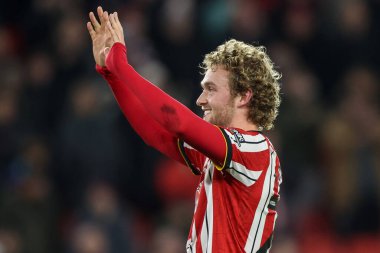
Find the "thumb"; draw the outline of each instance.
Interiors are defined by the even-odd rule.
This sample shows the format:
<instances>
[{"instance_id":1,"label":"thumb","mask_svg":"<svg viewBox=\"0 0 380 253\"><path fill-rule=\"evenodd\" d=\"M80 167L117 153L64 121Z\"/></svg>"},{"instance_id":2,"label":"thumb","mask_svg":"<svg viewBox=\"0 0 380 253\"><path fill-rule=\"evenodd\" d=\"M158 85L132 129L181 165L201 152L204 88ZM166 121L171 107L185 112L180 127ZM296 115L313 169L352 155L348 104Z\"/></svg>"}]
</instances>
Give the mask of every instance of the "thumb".
<instances>
[{"instance_id":1,"label":"thumb","mask_svg":"<svg viewBox=\"0 0 380 253\"><path fill-rule=\"evenodd\" d=\"M110 47L105 47L103 51L104 56L107 57L108 54L110 50Z\"/></svg>"},{"instance_id":2,"label":"thumb","mask_svg":"<svg viewBox=\"0 0 380 253\"><path fill-rule=\"evenodd\" d=\"M104 56L103 57L105 61L109 53L110 49L110 47L105 47L103 51L100 53Z\"/></svg>"}]
</instances>

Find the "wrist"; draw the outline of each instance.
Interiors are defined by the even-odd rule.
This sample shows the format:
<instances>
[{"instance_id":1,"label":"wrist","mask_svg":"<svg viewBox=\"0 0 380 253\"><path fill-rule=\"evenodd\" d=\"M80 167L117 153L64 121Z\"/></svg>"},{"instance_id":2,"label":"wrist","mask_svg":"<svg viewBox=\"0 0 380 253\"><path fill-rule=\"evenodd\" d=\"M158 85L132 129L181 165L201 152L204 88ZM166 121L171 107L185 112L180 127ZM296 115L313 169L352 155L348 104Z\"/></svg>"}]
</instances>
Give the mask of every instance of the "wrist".
<instances>
[{"instance_id":1,"label":"wrist","mask_svg":"<svg viewBox=\"0 0 380 253\"><path fill-rule=\"evenodd\" d=\"M106 66L102 66L96 63L96 70L99 74L104 75L108 74L109 73L110 73Z\"/></svg>"}]
</instances>

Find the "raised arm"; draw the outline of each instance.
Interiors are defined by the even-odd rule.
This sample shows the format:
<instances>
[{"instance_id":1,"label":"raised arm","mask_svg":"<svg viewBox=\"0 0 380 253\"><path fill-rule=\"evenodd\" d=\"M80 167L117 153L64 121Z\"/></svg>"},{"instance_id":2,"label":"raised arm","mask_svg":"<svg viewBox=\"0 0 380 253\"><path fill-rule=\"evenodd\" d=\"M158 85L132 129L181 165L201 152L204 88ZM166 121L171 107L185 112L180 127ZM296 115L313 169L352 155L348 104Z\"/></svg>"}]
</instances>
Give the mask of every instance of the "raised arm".
<instances>
[{"instance_id":1,"label":"raised arm","mask_svg":"<svg viewBox=\"0 0 380 253\"><path fill-rule=\"evenodd\" d=\"M106 58L106 65L108 69L124 83L125 83L138 99L149 115L153 118L164 128L176 137L183 140L202 153L210 158L221 167L223 165L226 157L227 146L225 138L221 130L217 127L203 120L186 107L146 80L135 71L132 66L128 64L124 42L124 37L122 28L116 13L112 13L107 24L107 28L111 35L113 45Z\"/></svg>"},{"instance_id":2,"label":"raised arm","mask_svg":"<svg viewBox=\"0 0 380 253\"><path fill-rule=\"evenodd\" d=\"M153 147L165 155L182 163L185 164L185 163L179 152L176 136L167 131L147 113L141 103L136 97L128 88L126 85L121 82L111 73L104 67L97 66L97 71L107 80L120 107L123 113L134 130L143 140L146 144Z\"/></svg>"},{"instance_id":3,"label":"raised arm","mask_svg":"<svg viewBox=\"0 0 380 253\"><path fill-rule=\"evenodd\" d=\"M141 103L129 89L128 86L123 83L105 67L105 56L109 49L110 34L105 27L109 17L107 12L103 12L102 8L98 7L97 11L100 23L92 12L89 14L91 22L86 23L93 43L93 52L96 65L96 69L108 82L121 109L134 130L136 131L146 144L155 148L164 154L174 159L183 163L185 163L178 150L177 142L177 138L172 134L167 131L147 113Z\"/></svg>"}]
</instances>

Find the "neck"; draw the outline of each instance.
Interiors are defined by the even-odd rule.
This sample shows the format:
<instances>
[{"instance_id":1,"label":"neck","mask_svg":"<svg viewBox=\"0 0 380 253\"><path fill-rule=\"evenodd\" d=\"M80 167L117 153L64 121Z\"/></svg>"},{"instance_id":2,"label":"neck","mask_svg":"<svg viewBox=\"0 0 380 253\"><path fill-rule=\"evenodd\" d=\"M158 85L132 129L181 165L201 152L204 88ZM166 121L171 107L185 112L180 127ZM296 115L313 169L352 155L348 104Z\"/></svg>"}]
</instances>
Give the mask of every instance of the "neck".
<instances>
[{"instance_id":1,"label":"neck","mask_svg":"<svg viewBox=\"0 0 380 253\"><path fill-rule=\"evenodd\" d=\"M245 117L237 117L233 118L233 119L229 125L230 127L234 128L238 128L246 131L253 130L258 131L259 129L259 127L255 124L247 120L248 119L244 116Z\"/></svg>"},{"instance_id":2,"label":"neck","mask_svg":"<svg viewBox=\"0 0 380 253\"><path fill-rule=\"evenodd\" d=\"M243 129L241 130L247 131L252 130L257 131L259 130L259 126L256 124L248 120L248 113L249 115L248 109L246 106L242 106L240 107L236 107L234 111L232 119L229 125L229 127Z\"/></svg>"},{"instance_id":3,"label":"neck","mask_svg":"<svg viewBox=\"0 0 380 253\"><path fill-rule=\"evenodd\" d=\"M258 131L259 129L259 128L256 124L248 123L247 121L247 124L232 124L229 126L233 128L237 128L241 129L245 131L251 131L249 130Z\"/></svg>"},{"instance_id":4,"label":"neck","mask_svg":"<svg viewBox=\"0 0 380 253\"><path fill-rule=\"evenodd\" d=\"M256 124L248 120L249 110L248 106L245 104L242 105L236 104L240 102L239 97L236 97L235 101L235 106L232 119L229 125L230 127L242 129L242 130L247 131L251 130L258 131L260 127Z\"/></svg>"}]
</instances>

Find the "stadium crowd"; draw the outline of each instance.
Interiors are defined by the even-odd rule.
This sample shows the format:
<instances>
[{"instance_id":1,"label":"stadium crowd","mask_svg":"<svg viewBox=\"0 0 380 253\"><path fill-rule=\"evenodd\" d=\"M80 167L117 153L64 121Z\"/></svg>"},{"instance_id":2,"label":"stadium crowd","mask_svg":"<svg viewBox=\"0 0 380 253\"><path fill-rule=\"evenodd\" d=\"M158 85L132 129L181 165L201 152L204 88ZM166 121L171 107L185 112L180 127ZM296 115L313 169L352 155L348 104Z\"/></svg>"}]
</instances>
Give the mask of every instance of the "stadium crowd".
<instances>
[{"instance_id":1,"label":"stadium crowd","mask_svg":"<svg viewBox=\"0 0 380 253\"><path fill-rule=\"evenodd\" d=\"M139 73L197 112L195 101L200 92L200 63L204 55L229 38L265 45L282 75L282 103L274 131L266 133L273 141L281 160L284 179L272 253L357 252L376 253L380 248L380 26L380 0L142 0L81 1L69 0L17 0L3 2L0 18L0 253L113 253L120 252L143 253L177 253L185 251L185 242L192 215L197 178L185 167L165 158L142 142L127 123L119 109L106 82L96 73L86 26L89 11L94 11L99 4L109 11L118 11L125 31L129 60Z\"/></svg>"}]
</instances>

